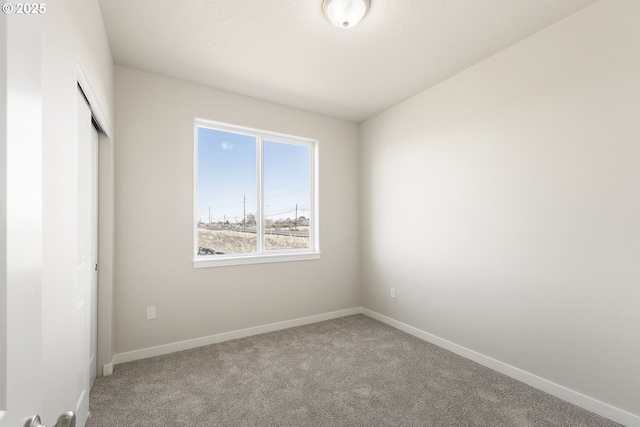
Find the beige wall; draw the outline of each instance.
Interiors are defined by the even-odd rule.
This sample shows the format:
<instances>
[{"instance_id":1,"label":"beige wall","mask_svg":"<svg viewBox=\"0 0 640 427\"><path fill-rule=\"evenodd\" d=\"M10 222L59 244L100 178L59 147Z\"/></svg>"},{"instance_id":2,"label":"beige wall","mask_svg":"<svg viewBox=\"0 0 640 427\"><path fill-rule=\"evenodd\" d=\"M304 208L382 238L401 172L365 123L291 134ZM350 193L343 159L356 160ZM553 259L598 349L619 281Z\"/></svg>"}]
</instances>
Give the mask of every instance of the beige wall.
<instances>
[{"instance_id":1,"label":"beige wall","mask_svg":"<svg viewBox=\"0 0 640 427\"><path fill-rule=\"evenodd\" d=\"M119 353L359 306L358 281L358 188L357 125L153 74L117 66L116 71L115 244L115 349ZM316 139L319 140L320 240L322 255L321 260L198 269L193 268L194 121L195 117ZM146 306L157 306L157 320L146 321Z\"/></svg>"},{"instance_id":2,"label":"beige wall","mask_svg":"<svg viewBox=\"0 0 640 427\"><path fill-rule=\"evenodd\" d=\"M75 408L76 366L75 336L76 266L76 205L77 177L76 159L77 143L77 99L78 61L82 64L86 78L108 120L113 122L113 65L99 6L97 1L57 1L47 5L47 12L43 14L42 33L43 205L43 268L42 273L43 327L43 389L44 403L43 420L55 420L63 410Z\"/></svg>"},{"instance_id":3,"label":"beige wall","mask_svg":"<svg viewBox=\"0 0 640 427\"><path fill-rule=\"evenodd\" d=\"M361 233L363 305L370 309L613 406L640 416L640 341L637 334L640 323L640 199L637 192L640 181L640 44L640 2L633 0L604 0L554 25L364 123L361 127ZM397 299L389 298L389 287L397 287Z\"/></svg>"}]
</instances>

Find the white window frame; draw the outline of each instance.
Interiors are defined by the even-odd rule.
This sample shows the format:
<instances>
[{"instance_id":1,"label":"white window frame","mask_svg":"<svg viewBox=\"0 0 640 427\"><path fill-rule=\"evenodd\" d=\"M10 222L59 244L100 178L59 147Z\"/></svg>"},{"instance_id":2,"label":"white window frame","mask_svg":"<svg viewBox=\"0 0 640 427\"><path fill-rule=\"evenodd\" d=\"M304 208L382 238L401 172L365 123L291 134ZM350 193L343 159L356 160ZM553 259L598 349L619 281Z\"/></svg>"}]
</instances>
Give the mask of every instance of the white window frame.
<instances>
[{"instance_id":1,"label":"white window frame","mask_svg":"<svg viewBox=\"0 0 640 427\"><path fill-rule=\"evenodd\" d=\"M203 268L250 264L311 260L320 259L319 229L318 146L318 141L313 139L283 134L196 118L194 124L194 208L193 225L194 247L193 258L194 268ZM198 255L198 128L205 128L251 136L256 138L256 192L258 196L256 217L257 237L257 253L213 255L206 256ZM264 191L263 148L265 140L309 147L310 205L311 217L309 221L309 248L295 249L268 250L264 249L265 223L264 213L265 209Z\"/></svg>"}]
</instances>

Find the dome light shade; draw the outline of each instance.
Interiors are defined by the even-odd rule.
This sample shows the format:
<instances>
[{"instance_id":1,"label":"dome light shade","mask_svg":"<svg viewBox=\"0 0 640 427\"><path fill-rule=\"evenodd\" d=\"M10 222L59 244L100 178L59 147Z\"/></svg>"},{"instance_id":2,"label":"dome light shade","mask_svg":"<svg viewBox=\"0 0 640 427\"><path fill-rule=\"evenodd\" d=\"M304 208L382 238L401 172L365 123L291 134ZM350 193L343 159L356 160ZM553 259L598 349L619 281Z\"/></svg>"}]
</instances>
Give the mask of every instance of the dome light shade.
<instances>
[{"instance_id":1,"label":"dome light shade","mask_svg":"<svg viewBox=\"0 0 640 427\"><path fill-rule=\"evenodd\" d=\"M340 28L349 28L355 26L364 16L370 6L370 0L323 0L323 11L328 20L336 26Z\"/></svg>"}]
</instances>

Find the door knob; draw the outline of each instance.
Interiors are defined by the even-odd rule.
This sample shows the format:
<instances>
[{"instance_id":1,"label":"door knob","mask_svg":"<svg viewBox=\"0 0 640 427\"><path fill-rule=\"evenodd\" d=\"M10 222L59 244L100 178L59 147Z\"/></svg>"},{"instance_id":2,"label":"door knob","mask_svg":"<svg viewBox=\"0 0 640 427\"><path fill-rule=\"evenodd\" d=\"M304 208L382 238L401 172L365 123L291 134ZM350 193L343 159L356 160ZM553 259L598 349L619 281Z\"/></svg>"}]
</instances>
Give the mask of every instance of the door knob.
<instances>
[{"instance_id":1,"label":"door knob","mask_svg":"<svg viewBox=\"0 0 640 427\"><path fill-rule=\"evenodd\" d=\"M73 411L69 411L60 415L56 423L53 427L76 427L76 416ZM28 419L24 427L46 427L41 424L40 416L36 415Z\"/></svg>"}]
</instances>

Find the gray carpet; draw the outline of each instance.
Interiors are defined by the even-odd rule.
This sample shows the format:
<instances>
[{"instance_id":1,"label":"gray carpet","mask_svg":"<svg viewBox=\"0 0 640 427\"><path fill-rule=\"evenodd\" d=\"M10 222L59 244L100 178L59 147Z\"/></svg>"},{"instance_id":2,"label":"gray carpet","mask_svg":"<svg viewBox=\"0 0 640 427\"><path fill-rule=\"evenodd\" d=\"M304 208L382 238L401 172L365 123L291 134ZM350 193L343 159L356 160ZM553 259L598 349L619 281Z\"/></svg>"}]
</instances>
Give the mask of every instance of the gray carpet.
<instances>
[{"instance_id":1,"label":"gray carpet","mask_svg":"<svg viewBox=\"0 0 640 427\"><path fill-rule=\"evenodd\" d=\"M111 376L98 378L91 394L89 427L112 426L536 426L617 426L619 425L363 315L356 315L118 365Z\"/></svg>"}]
</instances>

